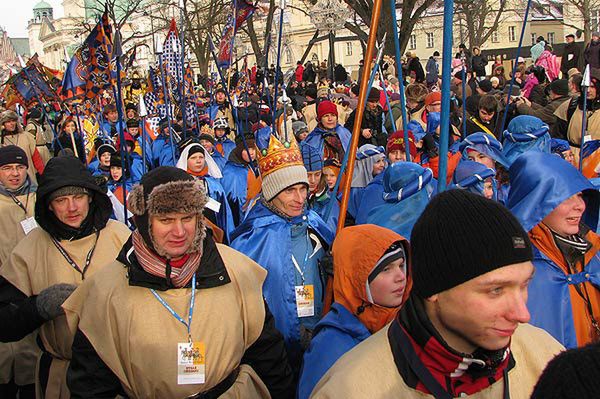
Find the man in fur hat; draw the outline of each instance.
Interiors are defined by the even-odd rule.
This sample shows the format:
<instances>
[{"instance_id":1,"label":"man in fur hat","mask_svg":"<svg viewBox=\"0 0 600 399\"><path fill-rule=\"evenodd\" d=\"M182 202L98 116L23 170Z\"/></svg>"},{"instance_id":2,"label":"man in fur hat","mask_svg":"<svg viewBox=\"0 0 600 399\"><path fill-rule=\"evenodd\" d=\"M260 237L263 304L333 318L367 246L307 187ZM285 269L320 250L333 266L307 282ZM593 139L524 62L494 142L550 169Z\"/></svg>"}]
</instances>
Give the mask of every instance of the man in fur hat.
<instances>
[{"instance_id":1,"label":"man in fur hat","mask_svg":"<svg viewBox=\"0 0 600 399\"><path fill-rule=\"evenodd\" d=\"M122 248L116 260L105 267L102 274L91 277L64 304L71 330L76 331L73 346L73 359L68 372L68 384L73 397L98 398L114 397L120 395L133 398L235 397L254 398L292 398L294 393L293 378L287 360L282 338L273 325L273 318L262 297L261 289L267 273L258 264L236 251L214 242L210 230L205 227L203 212L207 199L202 186L183 170L171 167L159 167L146 174L132 192L129 200L137 228Z\"/></svg>"},{"instance_id":2,"label":"man in fur hat","mask_svg":"<svg viewBox=\"0 0 600 399\"><path fill-rule=\"evenodd\" d=\"M112 209L110 200L81 162L76 157L66 157L51 158L40 180L35 205L35 219L39 227L34 229L20 241L0 270L0 323L3 327L0 331L0 342L12 342L20 340L38 329L42 352L36 372L36 384L46 398L70 398L65 382L66 371L71 357L73 334L69 329L61 305L82 281L99 271L102 267L116 258L118 251L131 233L125 225L109 219Z\"/></svg>"},{"instance_id":3,"label":"man in fur hat","mask_svg":"<svg viewBox=\"0 0 600 399\"><path fill-rule=\"evenodd\" d=\"M37 184L36 174L42 174L44 170L44 162L36 146L35 138L29 134L24 132L19 120L17 113L11 110L7 110L0 114L0 146L14 145L18 146L24 150L27 156L29 165L28 169L28 173L32 181Z\"/></svg>"}]
</instances>

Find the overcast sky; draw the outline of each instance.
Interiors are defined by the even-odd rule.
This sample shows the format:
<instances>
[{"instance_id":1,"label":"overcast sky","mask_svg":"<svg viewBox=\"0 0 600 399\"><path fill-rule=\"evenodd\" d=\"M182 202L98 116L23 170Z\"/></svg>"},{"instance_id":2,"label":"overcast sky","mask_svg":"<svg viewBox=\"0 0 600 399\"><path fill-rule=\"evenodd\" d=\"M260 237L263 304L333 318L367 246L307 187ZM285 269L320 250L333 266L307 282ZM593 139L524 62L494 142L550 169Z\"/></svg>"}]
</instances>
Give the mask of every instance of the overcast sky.
<instances>
[{"instance_id":1,"label":"overcast sky","mask_svg":"<svg viewBox=\"0 0 600 399\"><path fill-rule=\"evenodd\" d=\"M4 28L8 33L9 37L27 37L27 22L33 18L33 7L41 0L0 0L0 26ZM45 1L53 6L55 19L63 15L62 6L62 0L43 0Z\"/></svg>"}]
</instances>

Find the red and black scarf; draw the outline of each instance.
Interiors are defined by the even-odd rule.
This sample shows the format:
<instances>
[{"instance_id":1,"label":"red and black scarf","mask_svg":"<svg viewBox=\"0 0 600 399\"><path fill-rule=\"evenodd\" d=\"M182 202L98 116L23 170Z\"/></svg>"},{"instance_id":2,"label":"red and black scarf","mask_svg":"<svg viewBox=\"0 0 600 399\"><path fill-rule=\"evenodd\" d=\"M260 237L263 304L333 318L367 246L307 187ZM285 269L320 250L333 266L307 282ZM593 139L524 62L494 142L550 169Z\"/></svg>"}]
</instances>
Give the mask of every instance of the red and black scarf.
<instances>
[{"instance_id":1,"label":"red and black scarf","mask_svg":"<svg viewBox=\"0 0 600 399\"><path fill-rule=\"evenodd\" d=\"M515 361L508 347L497 351L490 351L479 349L472 354L459 353L448 346L433 326L426 313L422 303L418 298L411 296L391 325L388 333L388 337L396 365L405 383L410 387L421 392L434 395L436 398L457 397L463 394L471 395L484 389L504 378L505 393L504 397L508 397L508 383L507 372L515 366ZM440 394L435 393L437 387Z\"/></svg>"}]
</instances>

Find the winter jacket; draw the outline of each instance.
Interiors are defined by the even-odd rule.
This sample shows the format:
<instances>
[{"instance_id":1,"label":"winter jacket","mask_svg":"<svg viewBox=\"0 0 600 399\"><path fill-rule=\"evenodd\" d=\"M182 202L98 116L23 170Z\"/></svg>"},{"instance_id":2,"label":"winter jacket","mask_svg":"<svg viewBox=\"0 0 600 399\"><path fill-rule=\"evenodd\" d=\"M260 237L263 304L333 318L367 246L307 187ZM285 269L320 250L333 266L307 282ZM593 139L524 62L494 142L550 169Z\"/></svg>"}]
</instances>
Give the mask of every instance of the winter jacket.
<instances>
[{"instance_id":1,"label":"winter jacket","mask_svg":"<svg viewBox=\"0 0 600 399\"><path fill-rule=\"evenodd\" d=\"M41 389L48 398L68 398L68 391L64 381L71 354L72 335L63 316L48 321L41 316L36 305L37 295L43 290L55 284L64 283L79 285L83 280L82 272L75 269L59 251L54 241L55 239L78 266L82 267L91 248L96 245L89 266L85 271L85 277L89 277L116 258L118 251L129 235L129 229L121 223L109 220L112 209L111 202L91 176L84 173L85 167L75 157L58 157L50 161L42 178L37 193L35 209L36 220L39 225L20 241L0 270L0 323L3 327L0 331L0 342L13 342L21 339L39 328L39 338L42 351L40 366L36 373L36 381L41 384ZM47 206L47 197L58 188L74 185L88 189L92 198L88 215L87 228L78 230L66 230L56 223Z\"/></svg>"},{"instance_id":2,"label":"winter jacket","mask_svg":"<svg viewBox=\"0 0 600 399\"><path fill-rule=\"evenodd\" d=\"M566 43L563 48L563 53L562 55L560 69L564 78L568 77L568 71L572 68L576 68L581 70L582 58L581 44L573 42L574 43Z\"/></svg>"},{"instance_id":3,"label":"winter jacket","mask_svg":"<svg viewBox=\"0 0 600 399\"><path fill-rule=\"evenodd\" d=\"M587 44L584 53L585 65L589 64L591 68L600 68L600 41L592 41Z\"/></svg>"},{"instance_id":4,"label":"winter jacket","mask_svg":"<svg viewBox=\"0 0 600 399\"><path fill-rule=\"evenodd\" d=\"M366 144L372 144L376 146L381 146L385 147L387 143L387 135L383 131L383 110L378 106L377 113L366 109L364 111L361 125L361 129L371 129L372 137L368 139L361 134L359 138L359 141L358 148ZM350 115L344 126L347 129L352 133L354 126L357 112L355 109Z\"/></svg>"},{"instance_id":5,"label":"winter jacket","mask_svg":"<svg viewBox=\"0 0 600 399\"><path fill-rule=\"evenodd\" d=\"M297 82L301 82L304 70L304 66L300 64L299 66L298 64L295 70L295 79Z\"/></svg>"},{"instance_id":6,"label":"winter jacket","mask_svg":"<svg viewBox=\"0 0 600 399\"><path fill-rule=\"evenodd\" d=\"M418 57L414 57L409 60L408 65L408 70L409 76L414 74L415 81L416 83L420 83L424 82L425 78L425 73Z\"/></svg>"},{"instance_id":7,"label":"winter jacket","mask_svg":"<svg viewBox=\"0 0 600 399\"><path fill-rule=\"evenodd\" d=\"M556 121L556 117L554 113L559 106L566 101L570 101L568 96L562 96L552 100L545 106L532 102L530 108L525 104L520 104L516 107L520 115L529 115L534 116L539 118L550 127L553 131L553 127Z\"/></svg>"},{"instance_id":8,"label":"winter jacket","mask_svg":"<svg viewBox=\"0 0 600 399\"><path fill-rule=\"evenodd\" d=\"M152 144L152 168L155 168L159 166L175 166L179 155L177 146L175 143L171 143L172 138L168 135L160 134L156 138Z\"/></svg>"},{"instance_id":9,"label":"winter jacket","mask_svg":"<svg viewBox=\"0 0 600 399\"><path fill-rule=\"evenodd\" d=\"M221 383L225 384L221 398L247 397L252 398L292 398L294 390L292 374L288 364L281 336L273 325L273 320L259 290L265 278L265 271L245 256L225 246L215 244L209 234L204 240L203 253L196 274L196 304L191 326L191 338L202 339L206 353L205 384L177 384L176 343L185 341L185 328L163 308L149 290L154 289L178 311L189 306L189 288L178 289L165 284L165 280L145 272L138 262L130 240L123 247L116 261L106 266L104 273L88 280L69 299L64 305L71 330L76 331L73 346L73 359L68 372L68 384L73 398L102 398L124 395L133 398L164 397L188 397L211 390ZM159 332L160 340L155 340L147 331ZM239 334L221 334L217 331L239 332ZM97 314L104 314L106 318L98 318Z\"/></svg>"},{"instance_id":10,"label":"winter jacket","mask_svg":"<svg viewBox=\"0 0 600 399\"><path fill-rule=\"evenodd\" d=\"M61 150L70 149L75 153L70 135L64 132L59 134L57 139L54 140L52 145L54 150L54 157L58 156ZM81 161L82 163L86 164L86 154L84 144L81 135L76 132L73 135L77 152L77 156Z\"/></svg>"},{"instance_id":11,"label":"winter jacket","mask_svg":"<svg viewBox=\"0 0 600 399\"><path fill-rule=\"evenodd\" d=\"M399 398L410 399L434 398L434 396L410 388L401 376L399 369L404 363L396 363L397 356L391 351L392 338L389 325L353 349L333 365L313 390L311 398L318 399L340 398L353 399L357 398L386 399L392 395ZM511 353L517 361L515 367L508 373L510 398L528 398L532 390L548 361L549 361L564 348L545 331L524 323L518 327L511 340ZM468 397L474 399L497 399L503 397L505 381L501 379L485 389Z\"/></svg>"},{"instance_id":12,"label":"winter jacket","mask_svg":"<svg viewBox=\"0 0 600 399\"><path fill-rule=\"evenodd\" d=\"M592 324L587 307L577 289L584 291L589 297L591 306L597 319L600 315L600 236L584 228L585 237L592 245L585 255L583 266L580 259L570 266L555 242L550 229L541 222L545 217L564 201L574 195L583 191L587 200L587 209L582 222L591 228L596 229L598 222L598 192L584 176L566 161L554 155L535 152L531 152L525 157L519 157L509 169L511 186L507 205L519 220L529 235L535 247L534 254L535 275L529 287L528 308L531 314L531 323L547 331L568 348L583 346L591 341Z\"/></svg>"},{"instance_id":13,"label":"winter jacket","mask_svg":"<svg viewBox=\"0 0 600 399\"><path fill-rule=\"evenodd\" d=\"M426 67L426 82L429 84L433 84L437 82L439 77L439 63L435 59L433 56L430 56L427 62Z\"/></svg>"},{"instance_id":14,"label":"winter jacket","mask_svg":"<svg viewBox=\"0 0 600 399\"><path fill-rule=\"evenodd\" d=\"M318 295L319 287L324 288L324 276L317 263L333 240L333 232L314 211L308 211L301 215L293 218L286 218L275 213L259 200L249 212L245 220L231 235L231 247L245 254L267 270L268 274L263 287L263 293L266 301L273 314L276 328L283 334L292 367L299 367L303 343L307 338L303 330L311 331L320 316L318 306L322 299ZM314 286L314 316L298 317L295 295L295 286L303 285L303 281ZM292 255L303 270L304 279L300 277L292 260ZM296 231L304 232L296 244L293 236ZM308 325L303 319L311 319ZM300 256L296 251L302 248ZM277 246L269 244L276 242ZM310 242L310 249L306 248Z\"/></svg>"},{"instance_id":15,"label":"winter jacket","mask_svg":"<svg viewBox=\"0 0 600 399\"><path fill-rule=\"evenodd\" d=\"M471 60L472 70L478 78L479 77L483 77L487 76L485 68L488 63L488 62L485 56L479 55L474 55Z\"/></svg>"},{"instance_id":16,"label":"winter jacket","mask_svg":"<svg viewBox=\"0 0 600 399\"><path fill-rule=\"evenodd\" d=\"M258 187L258 191L248 184L254 174L249 165L239 160L232 158L234 154L233 152L222 171L223 175L221 182L232 214L234 226L238 226L244 219L247 207L249 203L260 191L260 186ZM260 185L260 177L252 179L254 180L258 179Z\"/></svg>"}]
</instances>

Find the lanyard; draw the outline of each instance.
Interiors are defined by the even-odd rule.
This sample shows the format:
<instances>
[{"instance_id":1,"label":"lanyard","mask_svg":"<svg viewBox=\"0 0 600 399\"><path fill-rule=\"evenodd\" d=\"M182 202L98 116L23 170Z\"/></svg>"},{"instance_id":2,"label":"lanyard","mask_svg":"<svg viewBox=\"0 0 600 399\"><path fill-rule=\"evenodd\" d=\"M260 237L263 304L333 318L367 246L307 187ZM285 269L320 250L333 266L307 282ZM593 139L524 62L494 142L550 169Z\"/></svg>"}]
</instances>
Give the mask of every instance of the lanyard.
<instances>
[{"instance_id":1,"label":"lanyard","mask_svg":"<svg viewBox=\"0 0 600 399\"><path fill-rule=\"evenodd\" d=\"M174 311L154 289L150 290L154 296L171 314L171 315L185 326L186 326L188 334L188 340L191 345L192 342L191 331L191 327L195 298L196 276L195 272L192 278L191 291L191 298L189 308L188 320L187 324L186 321Z\"/></svg>"},{"instance_id":2,"label":"lanyard","mask_svg":"<svg viewBox=\"0 0 600 399\"><path fill-rule=\"evenodd\" d=\"M29 190L26 197L26 203L24 206L22 203L18 198L11 193L9 193L10 196L17 206L19 206L25 213L27 216L27 209L29 197Z\"/></svg>"},{"instance_id":3,"label":"lanyard","mask_svg":"<svg viewBox=\"0 0 600 399\"><path fill-rule=\"evenodd\" d=\"M58 250L65 259L75 270L81 274L82 280L85 278L85 274L91 262L91 260L97 244L100 231L96 231L96 238L94 244L88 253L86 257L85 264L83 269L81 269L60 244L53 236L52 240L54 244Z\"/></svg>"},{"instance_id":4,"label":"lanyard","mask_svg":"<svg viewBox=\"0 0 600 399\"><path fill-rule=\"evenodd\" d=\"M307 231L307 246L306 250L303 265L303 269L305 270L306 269L306 265L312 248L309 236ZM296 270L298 271L302 280L302 284L304 287L305 283L305 279L304 272L299 266L297 261L294 256L293 254L292 256L292 261Z\"/></svg>"}]
</instances>

